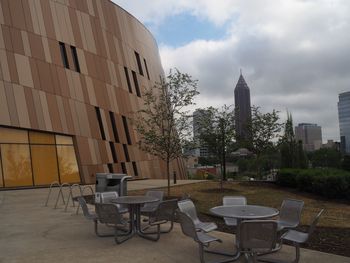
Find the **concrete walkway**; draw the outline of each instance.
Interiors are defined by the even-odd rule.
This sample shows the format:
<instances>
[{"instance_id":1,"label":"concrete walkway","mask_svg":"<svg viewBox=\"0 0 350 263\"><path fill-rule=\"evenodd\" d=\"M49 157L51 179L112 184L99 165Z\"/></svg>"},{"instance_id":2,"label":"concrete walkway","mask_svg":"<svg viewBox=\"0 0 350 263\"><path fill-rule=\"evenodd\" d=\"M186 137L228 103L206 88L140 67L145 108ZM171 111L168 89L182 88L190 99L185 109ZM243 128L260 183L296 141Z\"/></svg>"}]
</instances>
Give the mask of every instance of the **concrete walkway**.
<instances>
[{"instance_id":1,"label":"concrete walkway","mask_svg":"<svg viewBox=\"0 0 350 263\"><path fill-rule=\"evenodd\" d=\"M146 263L151 262L176 263L199 262L197 243L182 234L180 226L176 223L174 229L171 233L162 235L158 242L154 242L135 237L120 245L116 245L113 238L100 238L95 236L92 222L85 219L81 213L75 215L75 208L70 206L67 212L62 211L64 207L61 203L58 209L53 209L54 203L54 198L50 199L49 207L43 206L49 189L35 189L31 190L0 191L0 263L25 262L60 262L75 262L79 263L94 262L120 262L127 263L135 262ZM349 258L302 249L300 262L317 263L329 262L336 263L350 262ZM129 189L141 189L142 184L145 188L165 186L167 181L157 180L150 180L146 181L134 181L129 183ZM217 236L223 240L223 244L217 244L216 247L225 250L232 250L234 243L234 235L214 231L213 235ZM273 256L287 260L291 260L295 254L293 248L287 246ZM208 255L207 259L212 260L225 259L214 255ZM238 262L244 262L243 256ZM58 193L56 188L53 197ZM104 231L112 231L108 227Z\"/></svg>"}]
</instances>

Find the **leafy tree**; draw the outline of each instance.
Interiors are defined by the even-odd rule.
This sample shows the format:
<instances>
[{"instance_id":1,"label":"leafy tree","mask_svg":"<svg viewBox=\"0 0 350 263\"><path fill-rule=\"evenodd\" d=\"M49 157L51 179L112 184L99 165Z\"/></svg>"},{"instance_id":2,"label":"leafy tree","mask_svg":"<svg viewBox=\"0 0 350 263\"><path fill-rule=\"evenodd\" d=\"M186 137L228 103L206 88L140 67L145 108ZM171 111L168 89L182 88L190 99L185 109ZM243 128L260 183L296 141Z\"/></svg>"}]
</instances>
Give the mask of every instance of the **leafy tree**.
<instances>
[{"instance_id":1,"label":"leafy tree","mask_svg":"<svg viewBox=\"0 0 350 263\"><path fill-rule=\"evenodd\" d=\"M284 134L281 139L279 143L281 158L281 168L307 168L307 162L304 150L303 149L301 141L297 142L295 138L294 133L292 115L289 113L287 113L287 119L285 125Z\"/></svg>"},{"instance_id":2,"label":"leafy tree","mask_svg":"<svg viewBox=\"0 0 350 263\"><path fill-rule=\"evenodd\" d=\"M187 107L194 104L193 101L194 97L200 93L197 90L197 80L193 80L190 75L182 73L179 70L175 69L170 71L166 78L161 78L160 83L156 83L153 88L146 90L143 95L144 103L144 107L138 111L138 115L136 119L136 127L137 131L140 136L139 141L139 148L161 158L166 163L166 167L168 183L168 195L170 195L170 162L182 156L182 151L183 147L188 141L191 131L190 115Z\"/></svg>"},{"instance_id":3,"label":"leafy tree","mask_svg":"<svg viewBox=\"0 0 350 263\"><path fill-rule=\"evenodd\" d=\"M264 113L261 112L259 107L253 106L252 109L252 120L249 126L249 130L251 134L251 144L250 146L252 150L256 155L257 163L257 173L260 174L259 160L263 153L267 152L274 148L273 140L279 138L279 132L281 131L282 125L279 121L278 111L274 110L272 112Z\"/></svg>"},{"instance_id":4,"label":"leafy tree","mask_svg":"<svg viewBox=\"0 0 350 263\"><path fill-rule=\"evenodd\" d=\"M317 150L310 154L310 160L312 164L313 167L328 167L339 168L341 164L341 153L338 151L334 149L328 148L322 148L318 150Z\"/></svg>"},{"instance_id":5,"label":"leafy tree","mask_svg":"<svg viewBox=\"0 0 350 263\"><path fill-rule=\"evenodd\" d=\"M201 145L205 145L208 149L209 153L213 155L219 156L220 160L222 175L222 180L226 180L226 157L228 148L232 143L235 135L234 122L234 109L232 111L230 106L225 105L220 109L210 107L204 110L202 115L200 115L198 125L199 129L198 133L200 138Z\"/></svg>"},{"instance_id":6,"label":"leafy tree","mask_svg":"<svg viewBox=\"0 0 350 263\"><path fill-rule=\"evenodd\" d=\"M345 155L342 160L341 164L341 168L345 170L350 171L350 155Z\"/></svg>"}]
</instances>

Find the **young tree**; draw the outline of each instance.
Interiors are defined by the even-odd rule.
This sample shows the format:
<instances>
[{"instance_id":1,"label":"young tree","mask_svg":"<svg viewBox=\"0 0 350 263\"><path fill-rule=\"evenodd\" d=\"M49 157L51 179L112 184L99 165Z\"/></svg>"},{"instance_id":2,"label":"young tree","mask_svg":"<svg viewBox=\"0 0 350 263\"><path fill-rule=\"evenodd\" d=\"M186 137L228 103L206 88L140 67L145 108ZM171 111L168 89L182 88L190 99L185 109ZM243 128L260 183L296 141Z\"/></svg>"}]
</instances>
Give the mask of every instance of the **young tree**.
<instances>
[{"instance_id":1,"label":"young tree","mask_svg":"<svg viewBox=\"0 0 350 263\"><path fill-rule=\"evenodd\" d=\"M252 151L256 154L257 162L258 163L262 154L274 148L273 140L278 138L280 132L282 127L282 123L279 123L279 119L278 112L274 110L270 113L270 112L266 113L262 113L258 107L254 106L252 108L252 120L249 126L249 130L251 134L251 145ZM257 165L257 173L260 174L259 163Z\"/></svg>"},{"instance_id":2,"label":"young tree","mask_svg":"<svg viewBox=\"0 0 350 263\"><path fill-rule=\"evenodd\" d=\"M182 150L185 143L188 142L188 138L191 132L190 117L187 106L193 105L193 98L200 93L197 92L197 80L193 80L191 76L187 74L181 73L178 69L170 70L166 78L161 78L160 83L156 83L152 89L148 89L143 95L144 101L144 107L138 111L138 115L136 119L136 129L139 135L139 147L143 150L160 158L166 163L166 167L168 183L168 195L170 195L170 162L182 156Z\"/></svg>"},{"instance_id":3,"label":"young tree","mask_svg":"<svg viewBox=\"0 0 350 263\"><path fill-rule=\"evenodd\" d=\"M226 181L226 157L228 148L233 141L235 135L234 122L234 110L232 110L230 106L225 105L220 109L210 107L203 110L203 114L200 115L198 125L199 129L198 133L200 138L201 145L205 145L208 149L209 153L220 157L221 173L222 171L221 180L221 188L222 186L222 181Z\"/></svg>"}]
</instances>

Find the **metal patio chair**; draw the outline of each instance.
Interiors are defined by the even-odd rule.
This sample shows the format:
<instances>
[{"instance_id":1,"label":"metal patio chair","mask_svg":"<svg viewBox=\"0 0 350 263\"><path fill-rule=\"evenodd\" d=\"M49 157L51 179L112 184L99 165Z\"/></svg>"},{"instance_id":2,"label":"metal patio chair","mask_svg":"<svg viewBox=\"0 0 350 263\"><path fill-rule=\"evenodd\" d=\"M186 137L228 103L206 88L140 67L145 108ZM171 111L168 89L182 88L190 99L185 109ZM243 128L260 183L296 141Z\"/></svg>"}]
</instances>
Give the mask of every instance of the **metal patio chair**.
<instances>
[{"instance_id":1,"label":"metal patio chair","mask_svg":"<svg viewBox=\"0 0 350 263\"><path fill-rule=\"evenodd\" d=\"M158 204L157 210L150 214L149 221L147 226L143 228L143 231L151 227L156 226L157 226L157 231L155 232L143 232L146 234L157 234L157 241L159 238L161 233L169 233L173 228L177 206L177 199L173 199L169 200L165 200ZM170 221L170 225L168 229L164 230L161 229L161 225L168 223Z\"/></svg>"},{"instance_id":2,"label":"metal patio chair","mask_svg":"<svg viewBox=\"0 0 350 263\"><path fill-rule=\"evenodd\" d=\"M102 192L100 193L101 203L112 203L112 201L116 200L119 196L118 192L114 191L110 191L112 192ZM127 206L119 204L113 204L118 207L120 213L127 213L129 210Z\"/></svg>"},{"instance_id":3,"label":"metal patio chair","mask_svg":"<svg viewBox=\"0 0 350 263\"><path fill-rule=\"evenodd\" d=\"M197 231L197 230L193 221L191 217L185 213L181 212L178 212L178 217L180 221L181 227L183 234L192 238L197 242L199 246L199 250L200 262L203 263L205 262L204 255L204 251L205 253L204 247L208 247L210 243L214 242L214 241L218 242L222 242L221 240L208 234L201 231Z\"/></svg>"},{"instance_id":4,"label":"metal patio chair","mask_svg":"<svg viewBox=\"0 0 350 263\"><path fill-rule=\"evenodd\" d=\"M109 235L101 235L98 230L98 218L96 214L95 213L91 213L88 208L87 204L83 196L78 196L77 199L81 208L82 208L83 214L86 219L91 220L94 222L94 226L95 234L100 237L111 236Z\"/></svg>"},{"instance_id":5,"label":"metal patio chair","mask_svg":"<svg viewBox=\"0 0 350 263\"><path fill-rule=\"evenodd\" d=\"M185 199L187 200L182 200L178 202L178 207L180 211L188 215L192 220L197 230L201 230L205 232L209 232L214 230L217 229L217 225L213 222L203 222L198 218L196 210L194 203L189 199Z\"/></svg>"},{"instance_id":6,"label":"metal patio chair","mask_svg":"<svg viewBox=\"0 0 350 263\"><path fill-rule=\"evenodd\" d=\"M315 217L310 225L307 233L294 230L289 230L281 237L282 241L287 241L292 242L296 250L296 254L295 259L291 262L295 263L299 262L300 256L300 244L306 243L308 240L311 234L313 233L318 222L320 217L324 211L324 209L322 209Z\"/></svg>"},{"instance_id":7,"label":"metal patio chair","mask_svg":"<svg viewBox=\"0 0 350 263\"><path fill-rule=\"evenodd\" d=\"M152 213L156 211L158 206L161 201L163 201L164 193L163 191L157 190L150 190L146 192L146 196L150 196L159 199L159 201L150 203L146 203L142 208L141 206L141 214L144 215L149 216L151 212Z\"/></svg>"},{"instance_id":8,"label":"metal patio chair","mask_svg":"<svg viewBox=\"0 0 350 263\"><path fill-rule=\"evenodd\" d=\"M247 201L246 197L242 196L224 196L223 199L223 204L224 206L239 205L247 205ZM229 226L237 226L237 219L235 218L224 217L225 224Z\"/></svg>"},{"instance_id":9,"label":"metal patio chair","mask_svg":"<svg viewBox=\"0 0 350 263\"><path fill-rule=\"evenodd\" d=\"M302 210L305 203L301 200L287 199L283 200L280 210L279 217L277 221L278 226L277 231L281 231L286 229L290 229L294 228L298 226L300 222Z\"/></svg>"},{"instance_id":10,"label":"metal patio chair","mask_svg":"<svg viewBox=\"0 0 350 263\"><path fill-rule=\"evenodd\" d=\"M107 203L96 203L95 206L97 216L100 223L105 224L110 227L113 227L115 231L114 233L115 243L120 244L127 240L132 236L132 232L130 226L128 228L128 221L123 218L121 213L119 211L118 207L113 204Z\"/></svg>"},{"instance_id":11,"label":"metal patio chair","mask_svg":"<svg viewBox=\"0 0 350 263\"><path fill-rule=\"evenodd\" d=\"M258 262L258 253L262 253L265 254L272 251L275 248L277 239L277 222L272 220L249 220L247 221L242 221L238 228L240 232L239 239L240 248L241 252L245 254L247 260L249 263L251 259L254 263Z\"/></svg>"}]
</instances>

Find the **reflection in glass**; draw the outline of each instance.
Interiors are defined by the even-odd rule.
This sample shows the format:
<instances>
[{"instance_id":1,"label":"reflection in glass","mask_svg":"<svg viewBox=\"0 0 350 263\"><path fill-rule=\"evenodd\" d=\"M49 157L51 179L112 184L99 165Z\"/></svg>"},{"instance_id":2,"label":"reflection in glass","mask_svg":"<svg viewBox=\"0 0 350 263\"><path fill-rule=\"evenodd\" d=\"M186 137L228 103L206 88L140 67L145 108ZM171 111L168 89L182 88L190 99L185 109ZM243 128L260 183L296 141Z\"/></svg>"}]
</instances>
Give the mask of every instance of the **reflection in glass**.
<instances>
[{"instance_id":1,"label":"reflection in glass","mask_svg":"<svg viewBox=\"0 0 350 263\"><path fill-rule=\"evenodd\" d=\"M55 181L58 181L58 172L57 161L56 150L54 145L31 145L31 153L33 170L34 178L34 185L48 185Z\"/></svg>"},{"instance_id":2,"label":"reflection in glass","mask_svg":"<svg viewBox=\"0 0 350 263\"><path fill-rule=\"evenodd\" d=\"M54 135L48 133L34 132L30 131L29 134L30 144L55 144Z\"/></svg>"},{"instance_id":3,"label":"reflection in glass","mask_svg":"<svg viewBox=\"0 0 350 263\"><path fill-rule=\"evenodd\" d=\"M76 183L80 182L79 171L78 167L75 153L74 148L73 146L57 146L57 151L59 167L60 176L61 182Z\"/></svg>"},{"instance_id":4,"label":"reflection in glass","mask_svg":"<svg viewBox=\"0 0 350 263\"><path fill-rule=\"evenodd\" d=\"M68 136L56 135L56 144L72 145L73 145L73 142L72 137Z\"/></svg>"},{"instance_id":5,"label":"reflection in glass","mask_svg":"<svg viewBox=\"0 0 350 263\"><path fill-rule=\"evenodd\" d=\"M28 135L27 131L23 130L0 127L0 143L28 143Z\"/></svg>"},{"instance_id":6,"label":"reflection in glass","mask_svg":"<svg viewBox=\"0 0 350 263\"><path fill-rule=\"evenodd\" d=\"M11 144L13 145L6 144L2 144L1 147L1 153L3 169L4 177L4 182L6 187L21 186L29 186L33 185L32 176L32 172L31 167L29 145L21 145Z\"/></svg>"}]
</instances>

